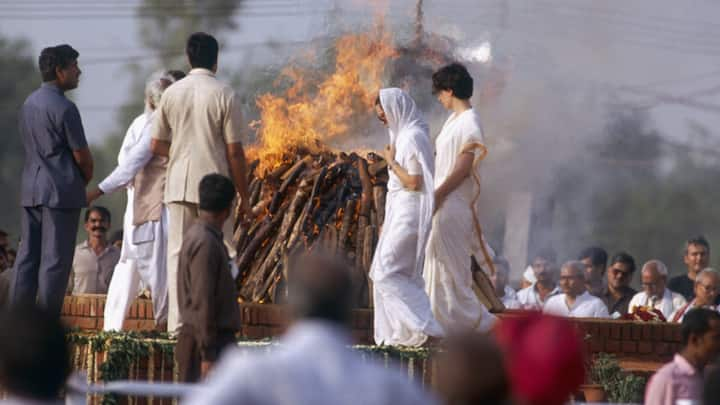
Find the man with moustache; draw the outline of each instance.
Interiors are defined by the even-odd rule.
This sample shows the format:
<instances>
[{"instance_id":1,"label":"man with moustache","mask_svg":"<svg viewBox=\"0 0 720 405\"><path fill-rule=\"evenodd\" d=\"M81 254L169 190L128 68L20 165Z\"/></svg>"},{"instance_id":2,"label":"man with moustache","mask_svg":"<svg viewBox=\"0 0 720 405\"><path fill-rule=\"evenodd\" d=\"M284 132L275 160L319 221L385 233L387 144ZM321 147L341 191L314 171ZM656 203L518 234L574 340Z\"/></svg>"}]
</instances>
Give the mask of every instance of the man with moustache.
<instances>
[{"instance_id":1,"label":"man with moustache","mask_svg":"<svg viewBox=\"0 0 720 405\"><path fill-rule=\"evenodd\" d=\"M111 218L110 213L106 208L99 206L92 206L86 212L84 226L89 238L76 246L74 258L68 291L74 295L83 294L107 294L108 289L114 269L120 257L120 249L110 244L107 238L107 232L111 225Z\"/></svg>"},{"instance_id":2,"label":"man with moustache","mask_svg":"<svg viewBox=\"0 0 720 405\"><path fill-rule=\"evenodd\" d=\"M707 240L702 236L697 236L686 241L683 256L683 260L687 268L687 274L674 277L668 281L668 287L669 289L684 296L687 301L691 301L695 295L695 283L696 277L701 271L709 266L710 256L710 246ZM717 304L720 302L714 302Z\"/></svg>"},{"instance_id":3,"label":"man with moustache","mask_svg":"<svg viewBox=\"0 0 720 405\"><path fill-rule=\"evenodd\" d=\"M85 188L93 173L93 160L87 144L79 112L75 104L65 96L65 92L77 88L81 73L78 62L79 53L69 45L60 45L43 49L39 58L39 68L44 84L27 98L19 112L19 130L23 141L25 160L22 174L21 195L21 242L11 283L10 304L15 307L37 304L52 314L59 315L73 261L75 237L81 208L87 205Z\"/></svg>"}]
</instances>

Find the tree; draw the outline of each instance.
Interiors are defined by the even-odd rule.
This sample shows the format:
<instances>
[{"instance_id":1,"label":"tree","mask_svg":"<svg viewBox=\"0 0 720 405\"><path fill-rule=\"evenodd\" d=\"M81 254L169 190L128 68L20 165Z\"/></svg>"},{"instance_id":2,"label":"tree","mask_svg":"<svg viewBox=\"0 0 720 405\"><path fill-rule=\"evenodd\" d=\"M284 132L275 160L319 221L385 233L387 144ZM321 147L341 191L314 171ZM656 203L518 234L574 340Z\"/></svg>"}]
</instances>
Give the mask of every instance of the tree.
<instances>
[{"instance_id":1,"label":"tree","mask_svg":"<svg viewBox=\"0 0 720 405\"><path fill-rule=\"evenodd\" d=\"M3 79L0 83L0 94L3 94L3 99L0 103L0 131L3 135L3 144L0 148L0 188L6 197L0 200L0 228L9 232L13 238L19 234L20 226L19 220L20 216L20 193L21 175L24 159L22 141L18 127L18 112L27 96L37 87L41 79L34 58L30 53L30 48L28 42L24 40L11 40L0 38L0 69L3 73Z\"/></svg>"}]
</instances>

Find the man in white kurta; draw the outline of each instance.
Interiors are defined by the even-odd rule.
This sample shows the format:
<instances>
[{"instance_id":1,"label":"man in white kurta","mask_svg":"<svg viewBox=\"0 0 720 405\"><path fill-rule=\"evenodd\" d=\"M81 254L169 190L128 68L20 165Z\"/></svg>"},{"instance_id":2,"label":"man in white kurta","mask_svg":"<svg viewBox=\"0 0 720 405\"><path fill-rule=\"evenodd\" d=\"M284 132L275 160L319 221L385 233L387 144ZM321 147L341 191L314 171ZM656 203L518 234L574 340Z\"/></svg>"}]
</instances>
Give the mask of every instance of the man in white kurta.
<instances>
[{"instance_id":1,"label":"man in white kurta","mask_svg":"<svg viewBox=\"0 0 720 405\"><path fill-rule=\"evenodd\" d=\"M433 195L432 179L433 161L432 150L427 126L412 98L402 90L395 88L381 89L379 95L381 111L379 116L384 118L390 133L390 141L395 150L395 156L388 156L389 172L388 190L385 209L385 220L370 270L370 276L373 280L374 324L374 337L377 344L415 346L423 345L429 337L443 337L443 330L433 317L429 300L425 292L422 271L425 244L430 230ZM403 184L398 173L401 169L410 176L419 176L423 179L419 190L410 190Z\"/></svg>"},{"instance_id":2,"label":"man in white kurta","mask_svg":"<svg viewBox=\"0 0 720 405\"><path fill-rule=\"evenodd\" d=\"M154 157L150 149L151 136L150 131L154 114L154 108L166 86L170 83L170 78L152 78L146 87L146 112L136 118L129 127L118 155L118 166L97 186L103 195L125 188L127 195L127 202L123 225L124 230L120 260L116 266L108 291L104 313L104 330L122 330L124 319L133 300L138 296L142 282L150 289L156 325L166 323L168 310L167 301L166 265L167 247L167 213L164 207L159 220L136 224L134 220L135 194L133 179Z\"/></svg>"},{"instance_id":3,"label":"man in white kurta","mask_svg":"<svg viewBox=\"0 0 720 405\"><path fill-rule=\"evenodd\" d=\"M294 322L278 345L268 353L245 353L239 348L228 349L201 389L191 395L185 403L193 405L229 405L233 404L278 405L428 405L437 403L433 397L392 365L386 367L372 359L364 359L351 347L352 341L349 331L352 301L352 285L347 265L332 260L332 255L320 253L291 260L289 273L294 275L288 279L288 308Z\"/></svg>"},{"instance_id":4,"label":"man in white kurta","mask_svg":"<svg viewBox=\"0 0 720 405\"><path fill-rule=\"evenodd\" d=\"M467 176L460 185L449 193L433 217L432 226L426 250L426 259L423 273L432 309L436 319L444 329L453 329L460 328L487 331L492 327L496 319L481 302L472 289L473 281L471 270L471 255L475 255L478 260L482 260L480 240L474 228L471 207L474 195L477 191L472 176ZM436 153L434 182L436 189L446 180L453 170L461 154L478 152L466 152L466 148L475 144L484 144L479 116L472 107L460 113L454 112L446 121L435 142Z\"/></svg>"},{"instance_id":5,"label":"man in white kurta","mask_svg":"<svg viewBox=\"0 0 720 405\"><path fill-rule=\"evenodd\" d=\"M548 314L565 317L590 318L608 318L609 314L606 306L602 300L590 294L586 291L585 280L585 265L579 261L571 261L564 264L561 269L560 276L560 287L563 293L549 298L545 304L543 312Z\"/></svg>"},{"instance_id":6,"label":"man in white kurta","mask_svg":"<svg viewBox=\"0 0 720 405\"><path fill-rule=\"evenodd\" d=\"M660 260L651 260L643 265L641 272L641 276L643 291L636 294L631 300L628 306L630 314L633 312L635 307L651 307L660 311L667 320L671 319L671 314L688 303L682 295L673 292L666 288L667 277L668 273L667 268Z\"/></svg>"}]
</instances>

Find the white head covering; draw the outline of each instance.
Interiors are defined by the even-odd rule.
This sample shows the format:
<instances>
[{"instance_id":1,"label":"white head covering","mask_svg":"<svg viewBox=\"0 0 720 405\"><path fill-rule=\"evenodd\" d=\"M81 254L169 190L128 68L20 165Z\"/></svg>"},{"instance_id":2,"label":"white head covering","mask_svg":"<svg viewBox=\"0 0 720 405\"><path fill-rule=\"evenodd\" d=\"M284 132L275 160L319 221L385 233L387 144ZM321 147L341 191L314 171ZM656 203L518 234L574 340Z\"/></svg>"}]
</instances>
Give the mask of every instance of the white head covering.
<instances>
[{"instance_id":1,"label":"white head covering","mask_svg":"<svg viewBox=\"0 0 720 405\"><path fill-rule=\"evenodd\" d=\"M388 122L390 141L397 149L396 154L414 153L422 169L423 182L419 216L418 241L416 252L416 264L418 271L422 272L424 260L425 245L431 228L434 199L434 185L433 181L434 167L434 158L431 140L429 134L429 128L413 99L404 91L398 88L380 89L379 96L380 102Z\"/></svg>"}]
</instances>

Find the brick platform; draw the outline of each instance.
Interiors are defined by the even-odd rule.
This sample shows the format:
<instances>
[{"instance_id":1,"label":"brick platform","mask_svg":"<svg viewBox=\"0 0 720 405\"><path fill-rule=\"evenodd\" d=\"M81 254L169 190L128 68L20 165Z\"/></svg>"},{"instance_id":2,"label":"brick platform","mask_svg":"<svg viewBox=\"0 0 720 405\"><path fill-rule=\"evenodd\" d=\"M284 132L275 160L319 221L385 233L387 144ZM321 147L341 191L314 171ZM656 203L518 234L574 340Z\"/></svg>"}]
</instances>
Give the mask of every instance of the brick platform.
<instances>
[{"instance_id":1,"label":"brick platform","mask_svg":"<svg viewBox=\"0 0 720 405\"><path fill-rule=\"evenodd\" d=\"M585 337L587 353L594 354L603 352L617 355L624 369L651 372L672 358L673 353L677 351L681 341L679 324L672 324L590 319L573 319L572 321ZM242 326L241 335L249 339L261 339L280 335L287 325L283 307L275 305L255 304L240 304ZM69 326L87 330L102 330L105 295L83 295L66 297L62 313L63 319ZM152 306L150 300L138 300L132 304L129 317L125 322L125 328L131 330L152 330L154 326L152 315ZM354 310L352 322L352 332L357 344L372 344L372 311L365 309ZM507 313L499 314L500 318L518 316L518 311L508 311Z\"/></svg>"}]
</instances>

